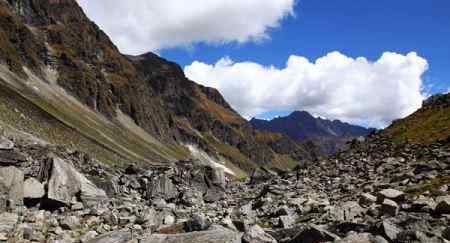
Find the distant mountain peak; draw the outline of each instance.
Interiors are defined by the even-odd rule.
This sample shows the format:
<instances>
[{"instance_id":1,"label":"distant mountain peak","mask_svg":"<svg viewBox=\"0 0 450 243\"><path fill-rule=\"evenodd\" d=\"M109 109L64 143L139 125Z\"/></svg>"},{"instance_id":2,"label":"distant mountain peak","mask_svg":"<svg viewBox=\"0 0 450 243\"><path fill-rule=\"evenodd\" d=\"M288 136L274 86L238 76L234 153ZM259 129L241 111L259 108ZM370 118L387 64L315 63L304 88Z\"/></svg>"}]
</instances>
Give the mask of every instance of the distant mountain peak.
<instances>
[{"instance_id":1,"label":"distant mountain peak","mask_svg":"<svg viewBox=\"0 0 450 243\"><path fill-rule=\"evenodd\" d=\"M260 130L282 133L297 141L301 142L312 141L318 145L320 145L325 153L334 153L343 147L348 140L362 136L366 136L374 130L343 122L339 120L330 120L320 117L315 117L306 111L295 111L285 117L278 117L268 121L253 118L250 122L254 127Z\"/></svg>"}]
</instances>

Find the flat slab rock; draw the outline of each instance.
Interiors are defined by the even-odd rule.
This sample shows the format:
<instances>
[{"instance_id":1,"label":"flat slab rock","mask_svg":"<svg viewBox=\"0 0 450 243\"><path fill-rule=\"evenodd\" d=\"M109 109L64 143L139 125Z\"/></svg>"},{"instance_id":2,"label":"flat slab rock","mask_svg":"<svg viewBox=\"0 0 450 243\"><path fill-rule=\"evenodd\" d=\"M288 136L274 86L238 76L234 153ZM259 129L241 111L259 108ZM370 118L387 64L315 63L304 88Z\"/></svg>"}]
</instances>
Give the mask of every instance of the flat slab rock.
<instances>
[{"instance_id":1,"label":"flat slab rock","mask_svg":"<svg viewBox=\"0 0 450 243\"><path fill-rule=\"evenodd\" d=\"M0 166L8 166L21 164L21 163L26 161L27 160L25 156L21 153L11 150L1 150L0 148Z\"/></svg>"},{"instance_id":2,"label":"flat slab rock","mask_svg":"<svg viewBox=\"0 0 450 243\"><path fill-rule=\"evenodd\" d=\"M242 233L238 233L225 228L220 226L211 226L209 230L205 231L201 231L188 233L167 235L163 234L154 234L150 236L144 238L140 238L139 242L144 243L241 243ZM123 232L116 232L103 235L96 238L87 243L108 243L112 242L119 243L127 243L131 241L132 237L130 233L122 231Z\"/></svg>"},{"instance_id":3,"label":"flat slab rock","mask_svg":"<svg viewBox=\"0 0 450 243\"><path fill-rule=\"evenodd\" d=\"M152 235L148 238L141 240L142 243L241 243L242 233L235 232L220 226L212 226L209 230L205 231L201 231L182 234L164 235L160 234L156 234Z\"/></svg>"}]
</instances>

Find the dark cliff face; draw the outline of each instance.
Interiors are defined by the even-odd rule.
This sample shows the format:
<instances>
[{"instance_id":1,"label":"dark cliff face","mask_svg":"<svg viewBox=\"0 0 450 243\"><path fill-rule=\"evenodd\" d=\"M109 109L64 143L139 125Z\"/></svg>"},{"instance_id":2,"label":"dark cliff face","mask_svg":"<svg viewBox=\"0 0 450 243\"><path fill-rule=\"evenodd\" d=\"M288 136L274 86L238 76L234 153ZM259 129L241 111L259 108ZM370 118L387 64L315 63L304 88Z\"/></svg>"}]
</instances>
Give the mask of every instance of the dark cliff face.
<instances>
[{"instance_id":1,"label":"dark cliff face","mask_svg":"<svg viewBox=\"0 0 450 243\"><path fill-rule=\"evenodd\" d=\"M287 166L284 161L309 160L313 157L303 146L283 136L262 136L256 131L238 114L227 103L217 90L199 85L187 79L179 65L149 53L138 56L126 56L121 54L106 34L87 18L75 0L0 0L0 62L7 64L10 70L22 77L26 77L25 67L36 75L45 78L44 69L49 68L57 71L57 84L90 108L114 120L119 110L128 115L147 132L165 144L176 145L190 143L195 144L212 155L223 157L247 171L259 165L276 165L280 167ZM288 144L290 149L281 149L279 144Z\"/></svg>"},{"instance_id":2,"label":"dark cliff face","mask_svg":"<svg viewBox=\"0 0 450 243\"><path fill-rule=\"evenodd\" d=\"M284 134L297 141L302 142L311 141L320 146L325 153L330 154L335 153L344 146L347 141L360 136L366 136L374 130L362 127L353 125L336 120L332 121L314 117L306 111L296 111L286 117L276 118L270 121L256 119L252 119L250 122L255 128L267 131L278 132Z\"/></svg>"}]
</instances>

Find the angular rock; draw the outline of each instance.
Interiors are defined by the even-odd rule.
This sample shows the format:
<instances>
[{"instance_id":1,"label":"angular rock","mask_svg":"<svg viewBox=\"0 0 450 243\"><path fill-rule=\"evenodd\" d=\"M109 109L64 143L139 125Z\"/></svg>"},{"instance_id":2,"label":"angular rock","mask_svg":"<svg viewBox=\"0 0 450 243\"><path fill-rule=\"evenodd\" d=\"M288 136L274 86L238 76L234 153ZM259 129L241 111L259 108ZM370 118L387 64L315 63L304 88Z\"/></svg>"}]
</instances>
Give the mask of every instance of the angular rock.
<instances>
[{"instance_id":1,"label":"angular rock","mask_svg":"<svg viewBox=\"0 0 450 243\"><path fill-rule=\"evenodd\" d=\"M185 228L187 232L200 231L205 230L209 227L210 223L208 221L203 215L195 214L194 214L190 220L186 222L185 223Z\"/></svg>"},{"instance_id":2,"label":"angular rock","mask_svg":"<svg viewBox=\"0 0 450 243\"><path fill-rule=\"evenodd\" d=\"M262 228L257 225L252 225L254 226L249 227L246 231L242 238L242 242L245 243L276 243L277 241L270 235L265 232Z\"/></svg>"},{"instance_id":3,"label":"angular rock","mask_svg":"<svg viewBox=\"0 0 450 243\"><path fill-rule=\"evenodd\" d=\"M309 226L295 236L290 242L291 243L295 243L299 242L304 243L313 243L326 242L339 240L340 238L336 235L318 226L314 225L309 225Z\"/></svg>"},{"instance_id":4,"label":"angular rock","mask_svg":"<svg viewBox=\"0 0 450 243\"><path fill-rule=\"evenodd\" d=\"M107 199L106 193L102 190L98 188L83 175L78 172L71 164L59 158L54 157L52 165L51 176L48 185L48 198L64 204L69 205L73 197L79 195L83 202L88 205L94 205L99 202Z\"/></svg>"},{"instance_id":5,"label":"angular rock","mask_svg":"<svg viewBox=\"0 0 450 243\"><path fill-rule=\"evenodd\" d=\"M369 193L365 193L360 196L359 203L362 206L370 206L377 202L377 198Z\"/></svg>"},{"instance_id":6,"label":"angular rock","mask_svg":"<svg viewBox=\"0 0 450 243\"><path fill-rule=\"evenodd\" d=\"M412 210L422 212L420 211L428 212L426 211L431 211L431 209L435 208L436 204L433 199L428 197L420 196L419 198L412 202Z\"/></svg>"},{"instance_id":7,"label":"angular rock","mask_svg":"<svg viewBox=\"0 0 450 243\"><path fill-rule=\"evenodd\" d=\"M279 221L278 226L282 228L291 228L295 223L295 217L292 215L284 215L279 217Z\"/></svg>"},{"instance_id":8,"label":"angular rock","mask_svg":"<svg viewBox=\"0 0 450 243\"><path fill-rule=\"evenodd\" d=\"M437 206L436 204L435 212L439 214L450 214L450 195L446 196L442 196L437 198L436 200Z\"/></svg>"},{"instance_id":9,"label":"angular rock","mask_svg":"<svg viewBox=\"0 0 450 243\"><path fill-rule=\"evenodd\" d=\"M210 203L217 202L224 199L225 197L225 192L223 188L217 186L213 186L213 187L207 189L207 191L203 198L205 202Z\"/></svg>"},{"instance_id":10,"label":"angular rock","mask_svg":"<svg viewBox=\"0 0 450 243\"><path fill-rule=\"evenodd\" d=\"M37 199L41 198L45 196L45 192L44 187L39 181L34 178L30 178L26 180L25 181L23 186L24 194L24 198L33 199Z\"/></svg>"},{"instance_id":11,"label":"angular rock","mask_svg":"<svg viewBox=\"0 0 450 243\"><path fill-rule=\"evenodd\" d=\"M195 232L180 234L165 235L161 234L154 234L150 236L140 240L141 243L241 243L241 238L243 234L235 232L221 226L214 226L216 225L210 227L210 229L206 231ZM92 242L95 243L104 243L102 242Z\"/></svg>"},{"instance_id":12,"label":"angular rock","mask_svg":"<svg viewBox=\"0 0 450 243\"><path fill-rule=\"evenodd\" d=\"M396 216L398 214L399 208L398 204L397 203L393 201L388 199L384 199L383 203L382 204L382 210L383 214L386 214L392 216Z\"/></svg>"},{"instance_id":13,"label":"angular rock","mask_svg":"<svg viewBox=\"0 0 450 243\"><path fill-rule=\"evenodd\" d=\"M12 150L14 148L15 144L10 140L4 137L0 137L0 150Z\"/></svg>"},{"instance_id":14,"label":"angular rock","mask_svg":"<svg viewBox=\"0 0 450 243\"><path fill-rule=\"evenodd\" d=\"M357 202L353 201L349 201L335 207L331 211L332 215L333 215L335 220L337 221L344 222L356 222L358 218L362 217L364 213L366 210L361 207Z\"/></svg>"},{"instance_id":15,"label":"angular rock","mask_svg":"<svg viewBox=\"0 0 450 243\"><path fill-rule=\"evenodd\" d=\"M13 207L17 205L23 205L23 198L24 194L23 189L24 177L24 173L16 167L0 167L0 210L5 210L6 206Z\"/></svg>"},{"instance_id":16,"label":"angular rock","mask_svg":"<svg viewBox=\"0 0 450 243\"><path fill-rule=\"evenodd\" d=\"M353 234L348 236L343 239L336 241L336 243L388 243L388 241L382 237L380 236L375 236L369 233L363 233L359 234Z\"/></svg>"},{"instance_id":17,"label":"angular rock","mask_svg":"<svg viewBox=\"0 0 450 243\"><path fill-rule=\"evenodd\" d=\"M388 238L388 240L394 241L400 233L402 230L390 219L384 219L382 223L382 228L383 232Z\"/></svg>"},{"instance_id":18,"label":"angular rock","mask_svg":"<svg viewBox=\"0 0 450 243\"><path fill-rule=\"evenodd\" d=\"M199 205L203 203L203 197L202 193L196 190L187 190L183 192L181 200L182 203L190 207L195 205Z\"/></svg>"},{"instance_id":19,"label":"angular rock","mask_svg":"<svg viewBox=\"0 0 450 243\"><path fill-rule=\"evenodd\" d=\"M384 189L378 193L378 202L382 202L385 198L398 202L404 199L405 195L404 193L398 190L392 189Z\"/></svg>"},{"instance_id":20,"label":"angular rock","mask_svg":"<svg viewBox=\"0 0 450 243\"><path fill-rule=\"evenodd\" d=\"M11 150L0 150L0 166L14 166L26 161L26 157L21 153Z\"/></svg>"},{"instance_id":21,"label":"angular rock","mask_svg":"<svg viewBox=\"0 0 450 243\"><path fill-rule=\"evenodd\" d=\"M170 200L174 199L178 197L178 192L175 186L170 178L165 174L164 174L160 176L152 179L152 180L148 186L147 191L147 197L150 198L162 198L166 200Z\"/></svg>"}]
</instances>

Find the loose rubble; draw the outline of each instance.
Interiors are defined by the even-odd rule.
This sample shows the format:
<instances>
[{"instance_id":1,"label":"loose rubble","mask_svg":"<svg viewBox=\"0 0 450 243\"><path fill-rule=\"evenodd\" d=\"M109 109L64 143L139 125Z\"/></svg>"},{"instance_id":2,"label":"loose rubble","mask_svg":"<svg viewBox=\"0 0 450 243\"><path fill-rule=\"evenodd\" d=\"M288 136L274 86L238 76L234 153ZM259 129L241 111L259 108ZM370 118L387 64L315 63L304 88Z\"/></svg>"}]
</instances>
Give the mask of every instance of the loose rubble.
<instances>
[{"instance_id":1,"label":"loose rubble","mask_svg":"<svg viewBox=\"0 0 450 243\"><path fill-rule=\"evenodd\" d=\"M180 161L165 167L151 168L132 166L121 168L104 165L80 152L67 150L58 146L12 143L1 141L0 150L22 155L21 163L0 163L0 241L19 242L80 242L84 243L123 242L248 242L288 243L303 242L376 243L395 242L449 242L450 198L449 187L450 179L450 150L447 142L425 146L404 144L396 145L380 138L373 138L366 141L354 141L350 149L334 157L301 166L296 171L276 172L266 169L255 172L247 182L232 182L222 169L194 161Z\"/></svg>"}]
</instances>

